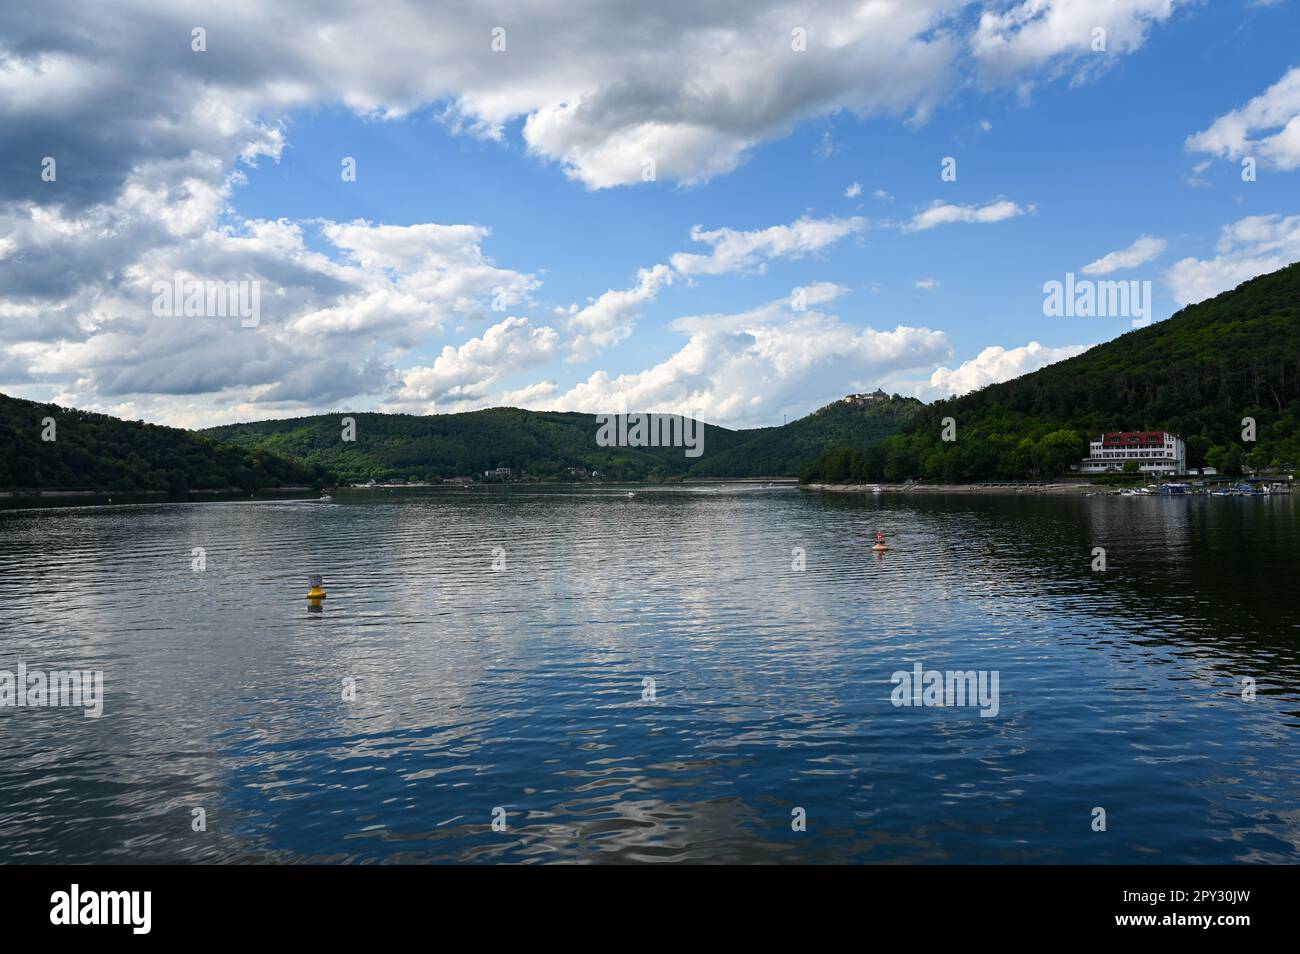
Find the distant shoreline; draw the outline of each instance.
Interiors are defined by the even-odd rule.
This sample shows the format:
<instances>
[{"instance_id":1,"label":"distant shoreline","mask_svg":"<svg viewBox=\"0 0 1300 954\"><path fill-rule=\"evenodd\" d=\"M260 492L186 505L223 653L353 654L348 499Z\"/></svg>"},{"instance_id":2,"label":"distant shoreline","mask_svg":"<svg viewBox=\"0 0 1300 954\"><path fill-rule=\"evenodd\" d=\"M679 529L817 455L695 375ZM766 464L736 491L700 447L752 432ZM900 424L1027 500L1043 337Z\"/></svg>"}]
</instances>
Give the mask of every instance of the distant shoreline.
<instances>
[{"instance_id":1,"label":"distant shoreline","mask_svg":"<svg viewBox=\"0 0 1300 954\"><path fill-rule=\"evenodd\" d=\"M440 482L422 483L359 485L323 485L319 491L307 485L288 485L259 488L252 493L237 488L189 490L179 494L162 490L12 489L0 490L0 504L16 504L26 506L38 506L42 503L84 501L101 505L118 506L110 501L119 497L124 505L146 502L189 502L213 499L238 499L293 496L314 496L319 493L358 492L385 490L434 490L562 487L691 486L730 484L796 486L797 477L746 478L694 478L687 480L649 481L644 480L606 481L484 481L462 484L449 484Z\"/></svg>"},{"instance_id":2,"label":"distant shoreline","mask_svg":"<svg viewBox=\"0 0 1300 954\"><path fill-rule=\"evenodd\" d=\"M0 499L15 499L20 500L50 498L58 499L120 496L125 497L201 497L219 495L242 495L249 492L237 488L217 489L188 490L181 493L159 490L60 490L44 489L0 491ZM298 494L312 492L313 488L309 485L285 486L270 488L260 488L254 492L258 494Z\"/></svg>"},{"instance_id":3,"label":"distant shoreline","mask_svg":"<svg viewBox=\"0 0 1300 954\"><path fill-rule=\"evenodd\" d=\"M880 483L860 484L813 484L801 485L801 489L833 493L874 494L877 487L883 493L897 494L926 493L941 493L1015 495L1027 494L1052 495L1075 495L1087 493L1105 493L1109 489L1100 485L1072 482L1061 483L992 485L988 484L915 484Z\"/></svg>"}]
</instances>

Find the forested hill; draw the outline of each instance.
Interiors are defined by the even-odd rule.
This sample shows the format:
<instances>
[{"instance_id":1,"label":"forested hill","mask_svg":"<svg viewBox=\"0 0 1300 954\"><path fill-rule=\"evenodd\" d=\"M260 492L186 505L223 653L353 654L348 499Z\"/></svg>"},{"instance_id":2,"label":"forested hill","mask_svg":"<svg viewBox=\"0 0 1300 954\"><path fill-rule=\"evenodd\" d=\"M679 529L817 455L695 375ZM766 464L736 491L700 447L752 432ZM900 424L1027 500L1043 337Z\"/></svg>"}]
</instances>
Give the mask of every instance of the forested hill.
<instances>
[{"instance_id":1,"label":"forested hill","mask_svg":"<svg viewBox=\"0 0 1300 954\"><path fill-rule=\"evenodd\" d=\"M802 465L832 447L847 445L867 446L898 432L924 407L918 399L896 396L860 405L837 401L803 418L759 432L744 432L753 435L739 445L702 459L691 467L688 475L693 478L727 477L797 476Z\"/></svg>"},{"instance_id":2,"label":"forested hill","mask_svg":"<svg viewBox=\"0 0 1300 954\"><path fill-rule=\"evenodd\" d=\"M213 438L271 452L330 470L346 481L392 478L431 480L474 475L502 466L542 480L566 480L576 476L573 471L597 472L606 480L642 480L797 476L801 464L839 442L873 442L898 431L922 406L919 401L895 397L859 407L838 402L783 426L738 431L706 424L702 456L686 457L682 448L599 447L595 439L599 424L594 415L498 408L455 414L422 416L370 413L345 413L217 427L204 432ZM355 441L340 440L344 416L355 420Z\"/></svg>"},{"instance_id":3,"label":"forested hill","mask_svg":"<svg viewBox=\"0 0 1300 954\"><path fill-rule=\"evenodd\" d=\"M1108 430L1169 430L1187 441L1189 468L1208 464L1232 473L1244 464L1259 470L1300 466L1300 263L1274 273L1258 277L1214 298L1183 309L1166 320L1125 334L1075 357L1021 377L922 408L903 433L874 446L846 445L810 464L802 475L808 481L895 480L911 477L946 480L1045 478L1063 473L1087 453L1087 438ZM1257 441L1242 442L1242 418L1257 420ZM943 418L954 418L957 440L941 441Z\"/></svg>"},{"instance_id":4,"label":"forested hill","mask_svg":"<svg viewBox=\"0 0 1300 954\"><path fill-rule=\"evenodd\" d=\"M601 447L595 442L600 425L595 415L496 408L458 414L422 416L351 412L222 426L198 432L118 419L103 415L0 396L0 490L183 491L205 489L245 489L391 479L438 481L447 477L482 476L498 466L539 480L642 480L796 476L801 463L838 442L869 442L896 431L921 405L913 400L897 398L861 408L838 403L784 426L737 431L705 424L702 456L687 457L682 447ZM42 441L42 420L55 420L55 441ZM344 440L343 418L354 420L354 440Z\"/></svg>"},{"instance_id":5,"label":"forested hill","mask_svg":"<svg viewBox=\"0 0 1300 954\"><path fill-rule=\"evenodd\" d=\"M128 493L151 491L178 493L199 489L252 491L261 488L319 483L325 479L324 473L265 451L223 444L189 431L23 400L0 394L0 490L96 490Z\"/></svg>"},{"instance_id":6,"label":"forested hill","mask_svg":"<svg viewBox=\"0 0 1300 954\"><path fill-rule=\"evenodd\" d=\"M570 469L598 473L607 480L665 479L683 477L695 462L733 447L762 431L736 431L705 424L702 456L687 458L682 447L600 447L595 440L600 426L594 414L537 412L513 408L493 408L471 412L422 416L399 414L342 412L301 418L221 426L204 431L208 436L243 447L261 449L331 470L343 481L392 478L436 480L460 476L482 476L484 471L502 467L540 479L571 479ZM342 441L342 421L345 416L355 420L355 440Z\"/></svg>"}]
</instances>

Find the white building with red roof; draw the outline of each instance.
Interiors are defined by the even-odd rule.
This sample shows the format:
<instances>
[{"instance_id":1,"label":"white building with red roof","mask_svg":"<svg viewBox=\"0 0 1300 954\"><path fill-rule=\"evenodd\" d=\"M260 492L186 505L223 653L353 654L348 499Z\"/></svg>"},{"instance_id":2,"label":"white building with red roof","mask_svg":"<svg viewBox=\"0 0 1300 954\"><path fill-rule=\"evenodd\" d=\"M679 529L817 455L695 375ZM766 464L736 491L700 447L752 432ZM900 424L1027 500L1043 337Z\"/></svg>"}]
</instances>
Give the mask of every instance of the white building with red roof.
<instances>
[{"instance_id":1,"label":"white building with red roof","mask_svg":"<svg viewBox=\"0 0 1300 954\"><path fill-rule=\"evenodd\" d=\"M1089 457L1084 459L1079 470L1086 473L1122 472L1126 463L1134 460L1141 472L1155 474L1180 474L1186 472L1186 449L1184 441L1176 435L1161 431L1106 432L1090 442Z\"/></svg>"}]
</instances>

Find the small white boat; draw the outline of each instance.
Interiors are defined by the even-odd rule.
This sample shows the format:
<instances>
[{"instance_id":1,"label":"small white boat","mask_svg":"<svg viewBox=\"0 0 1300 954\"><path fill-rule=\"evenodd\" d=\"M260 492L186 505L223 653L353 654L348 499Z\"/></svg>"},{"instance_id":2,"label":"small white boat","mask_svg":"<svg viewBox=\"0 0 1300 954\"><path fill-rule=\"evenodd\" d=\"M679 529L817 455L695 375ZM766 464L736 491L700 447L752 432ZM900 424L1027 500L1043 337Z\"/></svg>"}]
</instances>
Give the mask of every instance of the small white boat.
<instances>
[{"instance_id":1,"label":"small white boat","mask_svg":"<svg viewBox=\"0 0 1300 954\"><path fill-rule=\"evenodd\" d=\"M319 501L324 502L330 502L334 499L329 495L323 494L319 499Z\"/></svg>"},{"instance_id":2,"label":"small white boat","mask_svg":"<svg viewBox=\"0 0 1300 954\"><path fill-rule=\"evenodd\" d=\"M625 497L631 498L635 496L635 492L627 492Z\"/></svg>"}]
</instances>

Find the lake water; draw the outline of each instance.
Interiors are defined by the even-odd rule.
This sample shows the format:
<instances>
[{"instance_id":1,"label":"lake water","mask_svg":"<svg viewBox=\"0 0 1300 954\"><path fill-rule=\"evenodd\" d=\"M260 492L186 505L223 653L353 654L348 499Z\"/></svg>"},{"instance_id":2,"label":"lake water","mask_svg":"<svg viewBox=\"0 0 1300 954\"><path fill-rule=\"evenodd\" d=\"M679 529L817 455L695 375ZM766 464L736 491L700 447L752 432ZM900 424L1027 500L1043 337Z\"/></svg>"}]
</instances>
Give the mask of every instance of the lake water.
<instances>
[{"instance_id":1,"label":"lake water","mask_svg":"<svg viewBox=\"0 0 1300 954\"><path fill-rule=\"evenodd\" d=\"M1296 500L815 495L788 488L639 488L339 492L333 502L253 501L0 511L0 669L102 669L103 717L72 708L0 708L0 861L919 862L1300 862L1300 528ZM923 668L997 673L998 713L986 719L977 706L894 706L892 673ZM315 608L304 599L309 573L323 573L328 599ZM869 547L881 527L892 549L878 558ZM1096 546L1106 548L1106 572L1092 571ZM206 570L193 571L194 547L206 550ZM1104 808L1106 831L1094 831L1094 808Z\"/></svg>"}]
</instances>

